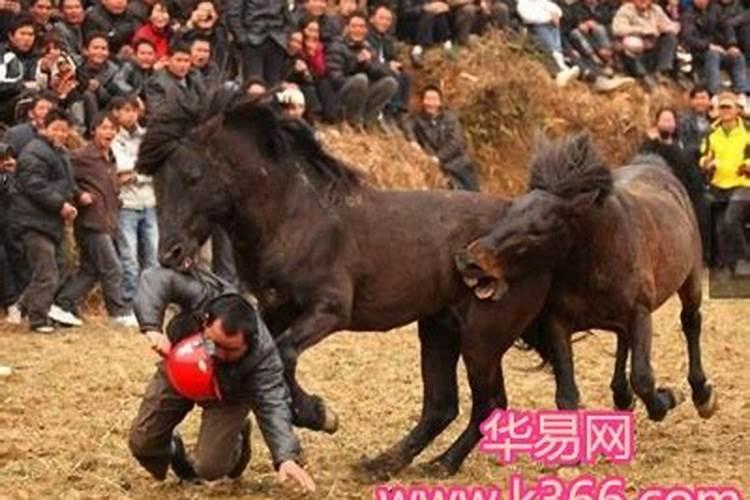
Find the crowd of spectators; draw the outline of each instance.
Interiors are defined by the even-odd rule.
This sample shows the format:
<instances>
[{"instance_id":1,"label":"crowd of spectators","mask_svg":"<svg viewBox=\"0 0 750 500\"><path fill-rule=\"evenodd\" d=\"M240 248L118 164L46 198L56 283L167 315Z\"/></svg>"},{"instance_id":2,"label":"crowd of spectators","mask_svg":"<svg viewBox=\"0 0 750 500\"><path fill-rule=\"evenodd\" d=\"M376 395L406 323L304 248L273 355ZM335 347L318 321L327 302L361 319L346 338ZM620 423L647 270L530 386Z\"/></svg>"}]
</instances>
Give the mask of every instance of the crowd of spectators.
<instances>
[{"instance_id":1,"label":"crowd of spectators","mask_svg":"<svg viewBox=\"0 0 750 500\"><path fill-rule=\"evenodd\" d=\"M370 2L347 0L199 0L0 0L0 91L0 122L6 126L0 147L2 191L0 223L0 305L7 307L11 321L25 314L35 331L51 331L56 324L80 325L79 306L93 285L101 283L108 313L118 325L135 325L131 308L138 272L155 263L158 236L152 180L134 171L139 145L150 117L167 102L185 96L199 98L220 85L253 96L272 96L286 115L314 126L329 124L354 133L404 134L445 172L456 189L480 189L472 160L465 150L459 118L444 107L441 88L429 85L413 96L412 76L426 64L425 52L433 50L455 60L490 27L530 38L543 54L557 85L564 86L577 78L591 83L594 91L607 92L638 81L648 90L670 82L705 85L705 95L716 96L727 85L742 98L747 90L746 57L750 48L750 11L738 0L669 0L662 4L649 0L572 0L411 0ZM227 236L218 229L212 234L214 267L226 278L237 283ZM66 276L61 248L65 224L73 224L80 264L75 272ZM712 137L706 124L695 137Z\"/></svg>"}]
</instances>

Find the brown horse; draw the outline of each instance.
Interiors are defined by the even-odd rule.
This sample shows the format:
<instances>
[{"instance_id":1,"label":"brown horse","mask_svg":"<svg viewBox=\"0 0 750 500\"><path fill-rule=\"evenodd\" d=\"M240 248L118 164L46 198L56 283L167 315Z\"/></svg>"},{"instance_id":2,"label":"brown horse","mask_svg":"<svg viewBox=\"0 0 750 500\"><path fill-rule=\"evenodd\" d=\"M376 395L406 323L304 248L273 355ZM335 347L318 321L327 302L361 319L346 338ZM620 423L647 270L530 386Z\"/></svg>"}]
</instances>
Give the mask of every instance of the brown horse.
<instances>
[{"instance_id":1,"label":"brown horse","mask_svg":"<svg viewBox=\"0 0 750 500\"><path fill-rule=\"evenodd\" d=\"M224 226L232 239L238 271L261 302L264 318L277 339L291 391L296 425L334 433L338 424L336 416L318 397L307 394L295 379L298 354L339 330L383 331L418 321L424 391L423 409L419 423L397 444L368 464L370 470L391 473L403 468L452 422L458 413L457 364L460 355L467 368L473 403L471 421L462 434L436 462L445 470L454 473L480 438L479 424L494 408L507 406L500 359L542 308L549 281L543 273L523 278L502 301L488 303L476 300L455 269L453 255L474 239L491 230L510 205L505 199L467 192L429 191L410 192L382 191L365 186L355 172L324 152L308 128L298 121L281 119L268 105L243 101L220 102L222 93L201 103L174 103L150 123L140 151L139 169L154 176L160 231L160 260L165 266L182 267L206 239L215 223Z\"/></svg>"},{"instance_id":2,"label":"brown horse","mask_svg":"<svg viewBox=\"0 0 750 500\"><path fill-rule=\"evenodd\" d=\"M626 375L627 351L632 352L630 384L646 405L650 419L660 420L681 401L681 395L668 388L656 388L650 360L652 335L651 314L676 292L682 303L681 321L689 352L689 381L694 402L701 416L710 418L716 407L715 394L703 371L700 354L702 249L698 228L688 195L660 157L642 155L614 173L603 163L585 134L542 146L531 165L530 191L516 200L492 232L475 241L457 256L457 265L478 296L498 300L513 290L516 280L535 273L552 273L552 285L537 327L528 331L523 338L553 364L557 385L556 403L560 409L577 409L580 397L575 383L570 334L595 327L613 331L618 335L615 371L611 382L616 408L630 408L634 399Z\"/></svg>"}]
</instances>

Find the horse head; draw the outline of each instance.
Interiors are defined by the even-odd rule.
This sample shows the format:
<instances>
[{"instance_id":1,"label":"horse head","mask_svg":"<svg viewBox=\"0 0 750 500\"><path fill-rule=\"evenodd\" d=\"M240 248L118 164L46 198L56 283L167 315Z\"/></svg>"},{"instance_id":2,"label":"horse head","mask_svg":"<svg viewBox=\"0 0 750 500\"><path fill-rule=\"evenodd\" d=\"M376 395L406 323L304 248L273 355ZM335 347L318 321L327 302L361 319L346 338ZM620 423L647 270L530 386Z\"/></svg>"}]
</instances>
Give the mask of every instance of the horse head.
<instances>
[{"instance_id":1,"label":"horse head","mask_svg":"<svg viewBox=\"0 0 750 500\"><path fill-rule=\"evenodd\" d=\"M215 157L215 150L212 143L222 127L222 115L218 114L199 125L189 129L172 127L167 123L155 123L148 130L139 155L139 171L152 176L157 205L159 224L159 260L162 265L175 268L186 268L190 266L193 256L210 235L212 229L222 218L227 217L231 208L231 200L227 184L220 174L220 163Z\"/></svg>"},{"instance_id":2,"label":"horse head","mask_svg":"<svg viewBox=\"0 0 750 500\"><path fill-rule=\"evenodd\" d=\"M599 160L587 135L579 135L564 141L543 144L532 163L531 172L530 191L512 202L508 210L490 233L477 239L456 255L455 264L464 281L480 299L500 300L513 280L541 270L552 270L567 255L577 236L577 221L595 206L611 189L611 173Z\"/></svg>"}]
</instances>

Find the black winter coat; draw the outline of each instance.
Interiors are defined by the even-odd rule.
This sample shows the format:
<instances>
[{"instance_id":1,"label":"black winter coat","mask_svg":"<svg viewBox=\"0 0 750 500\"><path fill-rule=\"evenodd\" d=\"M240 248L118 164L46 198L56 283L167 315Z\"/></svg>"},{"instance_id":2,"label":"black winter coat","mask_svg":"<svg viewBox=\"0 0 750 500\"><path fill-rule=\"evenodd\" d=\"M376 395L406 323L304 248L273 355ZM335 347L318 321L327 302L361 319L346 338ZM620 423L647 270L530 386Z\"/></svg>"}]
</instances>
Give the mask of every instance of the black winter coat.
<instances>
[{"instance_id":1,"label":"black winter coat","mask_svg":"<svg viewBox=\"0 0 750 500\"><path fill-rule=\"evenodd\" d=\"M73 203L79 192L67 152L55 147L45 138L39 137L30 142L23 150L18 160L16 178L18 193L12 197L10 211L11 226L14 233L19 235L27 230L34 230L45 235L57 243L62 242L65 225L59 212L65 202Z\"/></svg>"}]
</instances>

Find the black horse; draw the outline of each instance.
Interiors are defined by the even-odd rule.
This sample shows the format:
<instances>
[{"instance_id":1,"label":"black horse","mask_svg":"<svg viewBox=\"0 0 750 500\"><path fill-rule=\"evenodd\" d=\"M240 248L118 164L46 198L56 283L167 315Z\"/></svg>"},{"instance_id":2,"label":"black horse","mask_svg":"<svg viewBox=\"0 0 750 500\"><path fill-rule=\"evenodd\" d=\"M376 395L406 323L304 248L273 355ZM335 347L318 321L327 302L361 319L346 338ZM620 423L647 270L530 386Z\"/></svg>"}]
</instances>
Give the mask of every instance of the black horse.
<instances>
[{"instance_id":1,"label":"black horse","mask_svg":"<svg viewBox=\"0 0 750 500\"><path fill-rule=\"evenodd\" d=\"M297 355L337 330L384 331L418 320L424 395L421 419L406 437L371 462L368 470L391 473L403 468L452 422L458 413L457 364L460 355L467 368L473 403L470 425L436 463L447 472L454 473L480 438L479 424L494 408L507 406L500 359L542 308L549 280L542 272L520 280L502 301L488 303L475 299L454 267L454 254L473 240L486 233L504 216L509 204L505 199L473 193L445 191L382 191L365 186L359 174L327 154L302 122L280 118L268 105L217 95L200 103L174 103L151 121L139 153L139 171L154 176L160 231L160 262L173 268L188 265L193 254L208 237L215 223L225 227L232 240L239 273L260 300L264 316L279 344L292 394L295 425L334 433L338 424L336 416L319 397L307 394L296 381Z\"/></svg>"},{"instance_id":2,"label":"black horse","mask_svg":"<svg viewBox=\"0 0 750 500\"><path fill-rule=\"evenodd\" d=\"M539 272L553 273L551 290L536 329L529 329L523 338L553 364L557 383L557 405L564 409L578 408L579 394L575 384L570 334L595 327L613 331L618 335L615 370L611 384L617 409L631 408L634 396L625 374L628 352L632 352L631 384L637 395L644 401L651 419L660 420L683 399L680 393L667 388L656 388L650 360L652 335L651 313L677 292L682 304L681 320L689 355L689 379L694 403L702 417L710 417L716 409L716 396L703 371L700 353L702 246L694 212L687 192L658 155L637 156L628 166L611 171L600 158L586 134L540 147L531 168L530 191L517 199L491 233L471 243L456 259L466 281L480 297L498 299L514 288L514 281Z\"/></svg>"}]
</instances>

